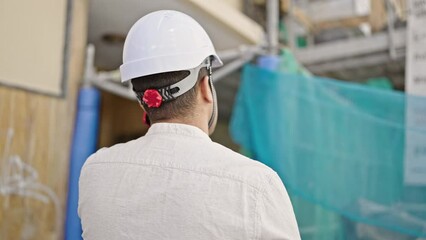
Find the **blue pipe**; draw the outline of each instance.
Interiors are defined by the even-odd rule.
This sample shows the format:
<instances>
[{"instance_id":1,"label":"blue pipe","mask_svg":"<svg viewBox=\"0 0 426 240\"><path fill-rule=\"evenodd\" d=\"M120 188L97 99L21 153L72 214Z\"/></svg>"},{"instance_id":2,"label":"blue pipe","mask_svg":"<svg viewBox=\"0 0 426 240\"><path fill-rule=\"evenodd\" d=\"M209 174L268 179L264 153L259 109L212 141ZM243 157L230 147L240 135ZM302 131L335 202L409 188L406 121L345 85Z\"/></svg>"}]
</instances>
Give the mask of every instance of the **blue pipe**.
<instances>
[{"instance_id":1,"label":"blue pipe","mask_svg":"<svg viewBox=\"0 0 426 240\"><path fill-rule=\"evenodd\" d=\"M68 199L65 230L65 239L72 240L82 239L81 235L82 231L80 219L77 212L78 204L78 183L81 169L85 161L90 155L96 151L97 145L99 126L100 98L100 94L99 90L93 87L82 87L79 92L78 101L74 131L71 148L70 165L69 182Z\"/></svg>"}]
</instances>

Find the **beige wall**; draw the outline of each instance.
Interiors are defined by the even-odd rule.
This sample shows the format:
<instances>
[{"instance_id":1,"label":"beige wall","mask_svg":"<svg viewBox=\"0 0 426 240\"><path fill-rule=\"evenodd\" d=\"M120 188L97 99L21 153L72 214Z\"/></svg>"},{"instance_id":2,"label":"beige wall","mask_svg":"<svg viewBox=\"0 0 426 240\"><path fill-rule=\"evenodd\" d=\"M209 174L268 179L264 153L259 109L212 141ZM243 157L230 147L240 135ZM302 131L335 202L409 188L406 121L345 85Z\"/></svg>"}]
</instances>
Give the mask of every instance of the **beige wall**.
<instances>
[{"instance_id":1,"label":"beige wall","mask_svg":"<svg viewBox=\"0 0 426 240\"><path fill-rule=\"evenodd\" d=\"M67 0L20 1L12 0L0 0L0 83L50 94L58 95L62 94L63 69L65 29L67 10Z\"/></svg>"},{"instance_id":2,"label":"beige wall","mask_svg":"<svg viewBox=\"0 0 426 240\"><path fill-rule=\"evenodd\" d=\"M53 202L45 203L41 201L14 195L0 194L0 239L62 239L66 202L70 144L73 126L76 101L76 94L83 70L87 28L88 0L73 0L72 25L70 47L70 54L69 71L66 98L57 98L28 92L11 88L0 86L0 165L3 171L7 161L11 155L19 155L23 162L33 167L38 173L38 180L32 183L42 184L52 189L55 195L59 198L61 219L59 226L55 225L56 214ZM14 129L14 137L8 155L4 159L6 140L6 133L10 129ZM19 46L10 45L9 48L18 48Z\"/></svg>"}]
</instances>

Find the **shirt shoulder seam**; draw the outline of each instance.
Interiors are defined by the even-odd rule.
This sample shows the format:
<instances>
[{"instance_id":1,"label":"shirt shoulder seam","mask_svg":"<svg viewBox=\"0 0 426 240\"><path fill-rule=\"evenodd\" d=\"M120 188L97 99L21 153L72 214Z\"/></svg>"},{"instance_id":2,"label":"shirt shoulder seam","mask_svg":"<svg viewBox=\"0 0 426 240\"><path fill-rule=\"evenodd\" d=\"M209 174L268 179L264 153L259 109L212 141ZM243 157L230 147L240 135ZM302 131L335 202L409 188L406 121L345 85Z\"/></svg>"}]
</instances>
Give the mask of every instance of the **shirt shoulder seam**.
<instances>
[{"instance_id":1,"label":"shirt shoulder seam","mask_svg":"<svg viewBox=\"0 0 426 240\"><path fill-rule=\"evenodd\" d=\"M255 235L254 239L261 239L262 226L262 220L260 216L259 209L259 203L260 199L263 199L266 189L266 185L263 185L261 190L257 193L259 197L256 198L255 205L255 223L258 225L256 229L256 224L255 225ZM271 185L272 178L272 174L268 174L268 179L267 184L270 185ZM257 232L258 228L260 230Z\"/></svg>"}]
</instances>

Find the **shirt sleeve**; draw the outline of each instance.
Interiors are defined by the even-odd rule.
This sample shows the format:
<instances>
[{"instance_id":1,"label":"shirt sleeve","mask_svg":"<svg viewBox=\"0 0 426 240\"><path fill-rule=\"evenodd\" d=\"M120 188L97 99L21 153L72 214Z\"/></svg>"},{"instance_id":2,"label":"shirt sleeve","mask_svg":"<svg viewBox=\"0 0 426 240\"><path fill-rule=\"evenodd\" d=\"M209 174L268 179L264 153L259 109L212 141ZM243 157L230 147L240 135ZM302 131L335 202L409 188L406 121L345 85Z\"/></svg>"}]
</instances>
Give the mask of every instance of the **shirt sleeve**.
<instances>
[{"instance_id":1,"label":"shirt sleeve","mask_svg":"<svg viewBox=\"0 0 426 240\"><path fill-rule=\"evenodd\" d=\"M265 188L259 200L259 212L258 219L260 223L260 239L279 239L298 240L300 239L300 235L297 224L292 205L286 190L281 180L275 172L271 177L269 183Z\"/></svg>"}]
</instances>

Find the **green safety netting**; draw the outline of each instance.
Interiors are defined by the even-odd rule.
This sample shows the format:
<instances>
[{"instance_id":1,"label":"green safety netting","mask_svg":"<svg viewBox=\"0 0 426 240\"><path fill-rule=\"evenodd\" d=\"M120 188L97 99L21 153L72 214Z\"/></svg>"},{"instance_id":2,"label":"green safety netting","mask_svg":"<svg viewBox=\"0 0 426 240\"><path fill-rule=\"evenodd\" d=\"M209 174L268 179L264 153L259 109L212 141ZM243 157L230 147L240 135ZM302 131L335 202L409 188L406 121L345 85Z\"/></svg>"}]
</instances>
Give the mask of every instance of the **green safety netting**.
<instances>
[{"instance_id":1,"label":"green safety netting","mask_svg":"<svg viewBox=\"0 0 426 240\"><path fill-rule=\"evenodd\" d=\"M424 143L419 151L424 154L426 163L426 125L406 126L405 119L407 96L402 93L390 90L385 91L367 86L311 76L307 74L293 74L271 71L247 64L243 70L242 78L231 121L231 133L235 141L251 154L255 158L277 171L285 184L291 196L303 239L362 239L361 234L368 240L369 226L380 228L402 236L426 236L426 186L419 185L413 186L404 183L404 154L406 133L411 131L416 133L416 140ZM411 98L410 102L426 106L426 98Z\"/></svg>"}]
</instances>

